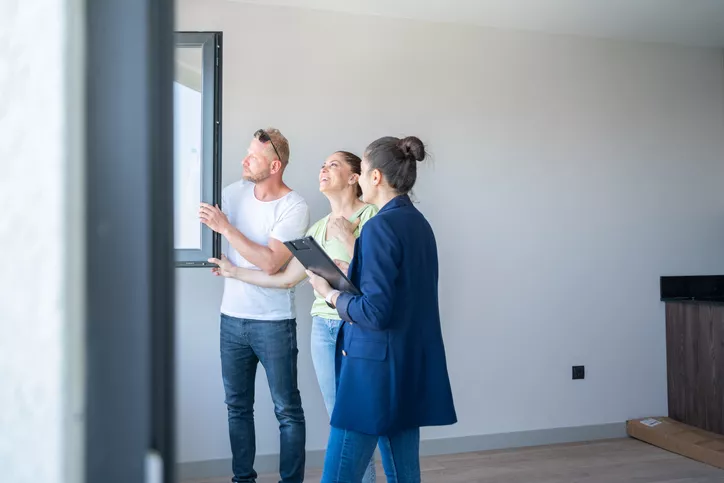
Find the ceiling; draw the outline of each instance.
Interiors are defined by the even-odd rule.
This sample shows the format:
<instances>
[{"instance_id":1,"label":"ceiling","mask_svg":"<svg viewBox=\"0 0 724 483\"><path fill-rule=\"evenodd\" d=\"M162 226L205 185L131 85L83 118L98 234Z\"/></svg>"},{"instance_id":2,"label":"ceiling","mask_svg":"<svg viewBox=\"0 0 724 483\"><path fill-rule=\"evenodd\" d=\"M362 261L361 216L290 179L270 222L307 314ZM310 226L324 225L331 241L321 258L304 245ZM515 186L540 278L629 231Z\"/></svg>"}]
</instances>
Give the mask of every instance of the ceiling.
<instances>
[{"instance_id":1,"label":"ceiling","mask_svg":"<svg viewBox=\"0 0 724 483\"><path fill-rule=\"evenodd\" d=\"M724 0L233 0L253 4L287 6L348 13L477 25L509 29L680 44L696 46L724 47Z\"/></svg>"}]
</instances>

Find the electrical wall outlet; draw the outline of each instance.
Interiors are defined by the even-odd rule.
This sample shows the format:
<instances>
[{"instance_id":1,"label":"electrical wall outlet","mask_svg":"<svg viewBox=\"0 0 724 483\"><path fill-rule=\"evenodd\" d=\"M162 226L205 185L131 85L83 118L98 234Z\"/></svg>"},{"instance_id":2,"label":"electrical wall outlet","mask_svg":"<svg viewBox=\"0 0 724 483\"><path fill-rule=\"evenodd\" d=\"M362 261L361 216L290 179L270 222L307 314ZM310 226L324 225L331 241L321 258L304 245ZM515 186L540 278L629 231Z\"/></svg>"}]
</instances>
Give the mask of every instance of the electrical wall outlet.
<instances>
[{"instance_id":1,"label":"electrical wall outlet","mask_svg":"<svg viewBox=\"0 0 724 483\"><path fill-rule=\"evenodd\" d=\"M572 369L572 379L575 380L584 379L585 377L585 366L573 366Z\"/></svg>"}]
</instances>

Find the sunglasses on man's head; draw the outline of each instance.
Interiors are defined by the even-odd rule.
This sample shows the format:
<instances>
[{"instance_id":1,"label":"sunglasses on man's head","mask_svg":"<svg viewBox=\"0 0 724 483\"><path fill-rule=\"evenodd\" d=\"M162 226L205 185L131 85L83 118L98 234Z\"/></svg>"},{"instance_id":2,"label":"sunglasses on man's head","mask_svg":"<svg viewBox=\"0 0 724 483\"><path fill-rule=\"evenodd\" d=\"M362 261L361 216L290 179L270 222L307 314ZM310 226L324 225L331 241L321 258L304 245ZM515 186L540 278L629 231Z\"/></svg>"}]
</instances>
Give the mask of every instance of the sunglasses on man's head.
<instances>
[{"instance_id":1,"label":"sunglasses on man's head","mask_svg":"<svg viewBox=\"0 0 724 483\"><path fill-rule=\"evenodd\" d=\"M271 138L267 132L263 129L260 129L255 132L254 137L260 141L260 142L265 143L270 142L279 160L282 161L278 151Z\"/></svg>"}]
</instances>

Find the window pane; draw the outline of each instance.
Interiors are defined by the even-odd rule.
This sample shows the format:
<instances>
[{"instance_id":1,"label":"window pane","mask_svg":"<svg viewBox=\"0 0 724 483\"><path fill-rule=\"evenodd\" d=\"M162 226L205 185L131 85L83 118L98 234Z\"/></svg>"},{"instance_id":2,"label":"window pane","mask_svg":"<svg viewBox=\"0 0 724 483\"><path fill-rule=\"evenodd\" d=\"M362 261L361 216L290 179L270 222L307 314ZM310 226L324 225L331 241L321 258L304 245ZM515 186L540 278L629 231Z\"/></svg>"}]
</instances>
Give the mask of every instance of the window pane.
<instances>
[{"instance_id":1,"label":"window pane","mask_svg":"<svg viewBox=\"0 0 724 483\"><path fill-rule=\"evenodd\" d=\"M174 213L175 218L174 243L176 249L202 249L202 227L198 217L198 210L202 197L202 123L203 119L202 86L202 47L177 47L174 89Z\"/></svg>"}]
</instances>

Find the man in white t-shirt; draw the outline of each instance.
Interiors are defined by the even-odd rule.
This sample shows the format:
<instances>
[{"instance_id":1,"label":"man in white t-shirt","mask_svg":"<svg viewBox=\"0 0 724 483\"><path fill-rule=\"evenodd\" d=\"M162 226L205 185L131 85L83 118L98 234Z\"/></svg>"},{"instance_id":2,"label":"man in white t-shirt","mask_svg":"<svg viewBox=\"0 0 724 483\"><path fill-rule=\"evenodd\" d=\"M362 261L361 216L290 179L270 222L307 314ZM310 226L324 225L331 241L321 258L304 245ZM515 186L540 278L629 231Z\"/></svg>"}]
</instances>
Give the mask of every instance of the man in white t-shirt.
<instances>
[{"instance_id":1,"label":"man in white t-shirt","mask_svg":"<svg viewBox=\"0 0 724 483\"><path fill-rule=\"evenodd\" d=\"M220 349L232 454L233 482L255 482L257 475L253 467L255 455L255 433L253 415L255 378L258 361L264 366L280 427L280 474L282 483L298 483L303 481L305 461L305 422L297 380L297 348L294 289L269 289L248 284L233 278L226 278L221 310ZM284 183L282 177L289 158L289 143L277 129L270 129L256 131L243 162L243 179L226 187L222 194L222 210L203 203L200 210L201 221L224 237L224 252L234 265L262 270L270 274L278 272L292 256L283 243L303 236L309 224L309 209L303 198Z\"/></svg>"}]
</instances>

